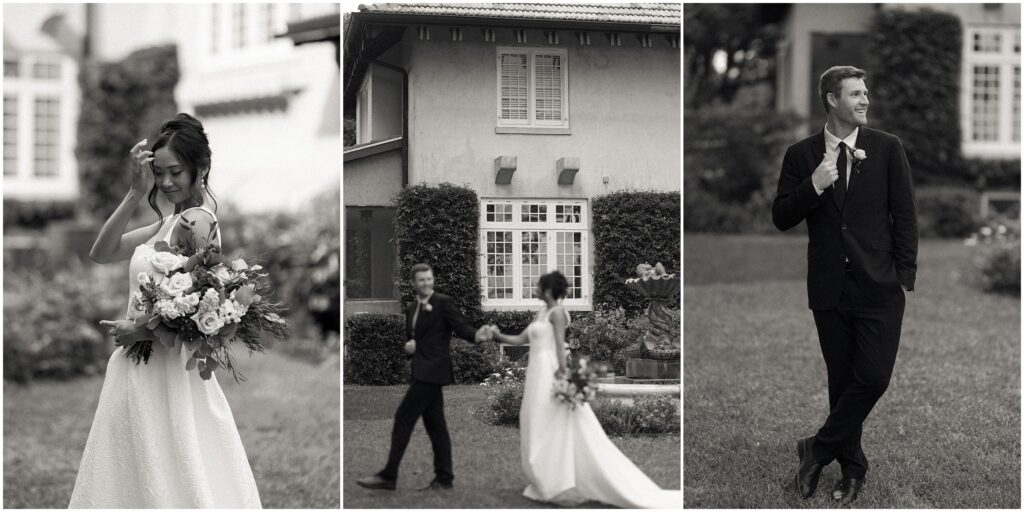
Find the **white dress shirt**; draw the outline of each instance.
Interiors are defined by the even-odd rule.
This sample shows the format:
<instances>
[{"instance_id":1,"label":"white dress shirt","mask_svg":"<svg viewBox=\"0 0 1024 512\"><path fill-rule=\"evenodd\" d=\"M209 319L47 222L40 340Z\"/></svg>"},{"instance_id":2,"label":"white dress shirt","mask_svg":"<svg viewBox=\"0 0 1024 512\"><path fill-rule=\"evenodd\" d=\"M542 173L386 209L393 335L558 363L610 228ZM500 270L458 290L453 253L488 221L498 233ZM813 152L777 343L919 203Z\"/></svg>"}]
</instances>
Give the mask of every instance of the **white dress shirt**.
<instances>
[{"instance_id":1,"label":"white dress shirt","mask_svg":"<svg viewBox=\"0 0 1024 512\"><path fill-rule=\"evenodd\" d=\"M841 139L837 136L831 133L827 124L824 129L825 145L825 159L836 162L839 155L838 148L840 142L845 142L848 148L856 148L855 144L859 133L859 127L855 128L845 139ZM846 180L848 186L850 177L852 171L853 159L847 153L846 166ZM818 189L815 184L814 188L819 195L823 193L824 189Z\"/></svg>"}]
</instances>

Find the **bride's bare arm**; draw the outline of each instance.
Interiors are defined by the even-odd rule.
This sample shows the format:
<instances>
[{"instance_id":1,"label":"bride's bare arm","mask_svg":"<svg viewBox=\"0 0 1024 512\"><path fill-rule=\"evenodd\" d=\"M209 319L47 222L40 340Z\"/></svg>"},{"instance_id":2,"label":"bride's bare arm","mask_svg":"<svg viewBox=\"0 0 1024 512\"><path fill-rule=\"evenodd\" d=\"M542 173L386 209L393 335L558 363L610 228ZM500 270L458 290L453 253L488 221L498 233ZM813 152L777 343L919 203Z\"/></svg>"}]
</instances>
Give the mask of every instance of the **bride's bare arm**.
<instances>
[{"instance_id":1,"label":"bride's bare arm","mask_svg":"<svg viewBox=\"0 0 1024 512\"><path fill-rule=\"evenodd\" d=\"M495 339L505 344L512 345L522 345L526 344L528 340L527 335L525 330L520 333L515 335L511 335L498 332L499 333L495 333Z\"/></svg>"},{"instance_id":2,"label":"bride's bare arm","mask_svg":"<svg viewBox=\"0 0 1024 512\"><path fill-rule=\"evenodd\" d=\"M565 335L567 327L567 321L565 311L562 306L558 306L553 309L553 313L550 319L553 325L555 338L556 352L558 356L559 365L559 369L564 369L567 357L567 347L565 339Z\"/></svg>"},{"instance_id":3,"label":"bride's bare arm","mask_svg":"<svg viewBox=\"0 0 1024 512\"><path fill-rule=\"evenodd\" d=\"M155 183L150 165L153 159L152 152L143 150L147 141L144 139L135 145L130 151L130 172L131 186L128 193L114 212L103 225L90 253L91 260L97 263L107 263L125 260L131 257L135 247L143 243L158 232L161 223L159 222L125 233L126 226L140 203Z\"/></svg>"}]
</instances>

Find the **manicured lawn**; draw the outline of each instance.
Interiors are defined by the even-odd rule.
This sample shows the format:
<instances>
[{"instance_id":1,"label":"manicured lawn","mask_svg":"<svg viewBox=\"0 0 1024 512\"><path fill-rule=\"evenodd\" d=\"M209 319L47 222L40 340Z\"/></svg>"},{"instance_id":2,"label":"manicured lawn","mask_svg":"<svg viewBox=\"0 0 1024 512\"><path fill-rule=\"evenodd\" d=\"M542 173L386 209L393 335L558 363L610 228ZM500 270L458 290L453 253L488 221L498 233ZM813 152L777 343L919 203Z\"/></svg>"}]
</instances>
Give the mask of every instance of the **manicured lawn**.
<instances>
[{"instance_id":1,"label":"manicured lawn","mask_svg":"<svg viewBox=\"0 0 1024 512\"><path fill-rule=\"evenodd\" d=\"M420 421L404 458L397 491L371 491L357 486L355 479L380 471L386 461L394 412L406 390L404 386L371 387L346 385L344 389L344 507L349 508L550 508L521 496L527 483L521 472L518 428L489 426L473 415L473 411L483 402L487 389L481 386L450 386L445 389L446 416L452 438L455 485L454 491L417 492L416 489L429 483L433 476L430 444ZM678 489L680 484L680 437L675 435L616 438L614 443L662 488ZM588 508L601 507L595 503L589 503Z\"/></svg>"},{"instance_id":2,"label":"manicured lawn","mask_svg":"<svg viewBox=\"0 0 1024 512\"><path fill-rule=\"evenodd\" d=\"M796 465L795 440L814 432L828 413L826 374L806 296L806 237L685 235L684 457L686 507L716 508L831 508L829 492L839 473L836 463L825 468L817 496L804 502L791 488ZM871 462L867 485L857 503L858 508L1020 508L1020 300L983 293L961 281L972 251L957 241L925 241L921 243L916 291L908 294L900 350L890 387L865 424L864 447Z\"/></svg>"},{"instance_id":3,"label":"manicured lawn","mask_svg":"<svg viewBox=\"0 0 1024 512\"><path fill-rule=\"evenodd\" d=\"M332 361L315 366L273 352L251 358L241 357L238 365L250 380L238 385L226 374L217 375L227 396L258 486L263 506L267 508L339 508L339 368L336 356ZM27 386L4 383L4 508L65 508L70 498L81 456L93 418L102 383L102 377L89 377L65 382L39 381Z\"/></svg>"}]
</instances>

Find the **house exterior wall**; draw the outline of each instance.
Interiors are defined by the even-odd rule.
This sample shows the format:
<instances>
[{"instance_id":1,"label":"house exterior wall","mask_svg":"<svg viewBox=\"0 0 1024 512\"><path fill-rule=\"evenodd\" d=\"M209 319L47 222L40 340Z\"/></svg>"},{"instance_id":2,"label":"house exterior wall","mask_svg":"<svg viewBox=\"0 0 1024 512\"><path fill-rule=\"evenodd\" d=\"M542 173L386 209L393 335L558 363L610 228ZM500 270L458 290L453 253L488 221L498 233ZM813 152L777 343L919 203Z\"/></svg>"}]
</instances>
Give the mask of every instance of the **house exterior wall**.
<instances>
[{"instance_id":1,"label":"house exterior wall","mask_svg":"<svg viewBox=\"0 0 1024 512\"><path fill-rule=\"evenodd\" d=\"M578 46L571 32L560 32L560 48L567 49L569 117L572 135L496 134L497 46L509 46L508 42L483 43L479 30L465 29L463 42L446 41L447 31L434 30L430 41L418 41L415 30L407 31L403 44L410 82L410 147L409 180L411 184L452 181L472 187L482 197L590 197L622 189L678 190L680 181L679 50L670 48L663 37L656 37L653 48L641 48L635 37L624 34L622 47L610 47L602 34L592 34L592 46ZM556 160L562 157L579 157L581 166L573 185L556 185ZM502 155L516 156L518 165L510 185L495 185L494 159ZM540 31L527 31L528 47L547 47Z\"/></svg>"},{"instance_id":2,"label":"house exterior wall","mask_svg":"<svg viewBox=\"0 0 1024 512\"><path fill-rule=\"evenodd\" d=\"M783 64L779 69L780 76L784 75L784 82L776 90L776 104L779 109L795 112L802 118L808 118L810 98L818 84L811 82L812 46L812 34L816 32L823 33L862 33L867 31L875 7L871 4L824 4L798 3L792 5L789 17L785 21L782 32L787 35L781 51Z\"/></svg>"},{"instance_id":3,"label":"house exterior wall","mask_svg":"<svg viewBox=\"0 0 1024 512\"><path fill-rule=\"evenodd\" d=\"M395 150L344 163L344 170L343 205L348 206L392 206L392 199L402 190L401 181L401 159L399 151Z\"/></svg>"}]
</instances>

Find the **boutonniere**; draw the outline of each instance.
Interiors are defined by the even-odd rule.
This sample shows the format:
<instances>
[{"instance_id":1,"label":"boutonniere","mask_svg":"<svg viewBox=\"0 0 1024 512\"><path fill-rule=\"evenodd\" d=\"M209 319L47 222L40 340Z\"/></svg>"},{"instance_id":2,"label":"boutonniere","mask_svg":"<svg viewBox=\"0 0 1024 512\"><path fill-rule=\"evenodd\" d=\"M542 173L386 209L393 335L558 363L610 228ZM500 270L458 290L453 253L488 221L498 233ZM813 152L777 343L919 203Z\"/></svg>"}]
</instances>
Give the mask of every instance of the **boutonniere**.
<instances>
[{"instance_id":1,"label":"boutonniere","mask_svg":"<svg viewBox=\"0 0 1024 512\"><path fill-rule=\"evenodd\" d=\"M867 153L862 149L851 147L849 149L851 157L853 158L853 169L855 173L860 174L860 167L862 162L867 159Z\"/></svg>"},{"instance_id":2,"label":"boutonniere","mask_svg":"<svg viewBox=\"0 0 1024 512\"><path fill-rule=\"evenodd\" d=\"M424 311L428 313L432 312L433 308L431 304L428 302L426 303L424 303L423 307Z\"/></svg>"}]
</instances>

